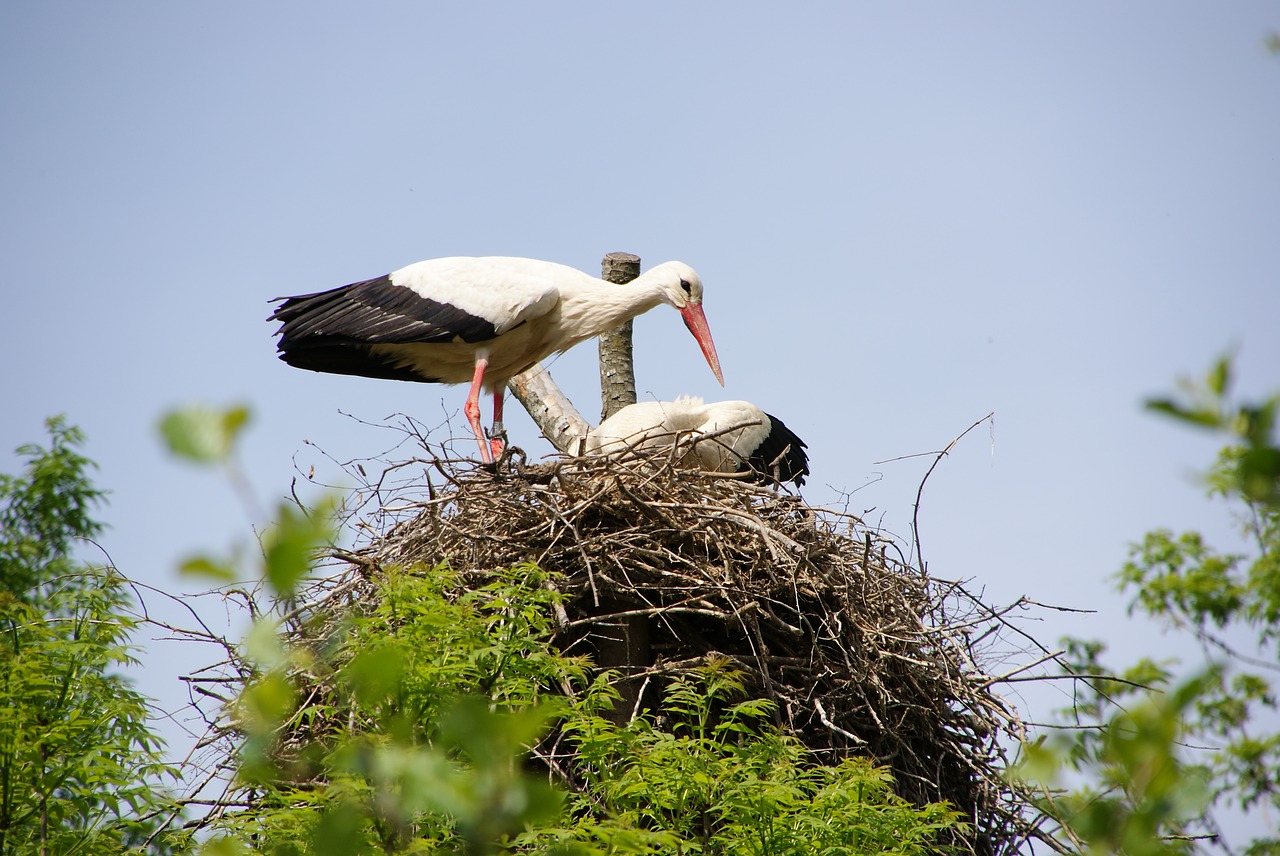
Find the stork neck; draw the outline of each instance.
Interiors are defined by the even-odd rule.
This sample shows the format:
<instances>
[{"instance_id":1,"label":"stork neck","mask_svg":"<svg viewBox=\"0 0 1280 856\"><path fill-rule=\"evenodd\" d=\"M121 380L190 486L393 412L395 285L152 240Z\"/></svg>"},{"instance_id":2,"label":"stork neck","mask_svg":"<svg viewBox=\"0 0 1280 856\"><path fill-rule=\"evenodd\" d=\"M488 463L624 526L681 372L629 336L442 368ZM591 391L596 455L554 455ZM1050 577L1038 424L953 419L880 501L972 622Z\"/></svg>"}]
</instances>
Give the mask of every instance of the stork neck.
<instances>
[{"instance_id":1,"label":"stork neck","mask_svg":"<svg viewBox=\"0 0 1280 856\"><path fill-rule=\"evenodd\" d=\"M581 329L587 338L608 331L664 302L662 289L655 281L643 275L626 284L615 284L592 278L589 287L562 296L562 313L567 321L580 323L572 325Z\"/></svg>"}]
</instances>

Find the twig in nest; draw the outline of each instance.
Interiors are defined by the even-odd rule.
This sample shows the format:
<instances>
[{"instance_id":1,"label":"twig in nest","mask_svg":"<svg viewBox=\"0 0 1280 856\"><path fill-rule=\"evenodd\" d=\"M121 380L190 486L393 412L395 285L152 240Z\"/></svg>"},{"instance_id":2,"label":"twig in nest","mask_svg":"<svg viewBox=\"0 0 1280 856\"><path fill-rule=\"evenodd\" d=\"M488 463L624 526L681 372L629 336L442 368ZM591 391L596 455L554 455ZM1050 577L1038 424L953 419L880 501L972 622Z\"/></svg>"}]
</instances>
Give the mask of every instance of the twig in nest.
<instances>
[{"instance_id":1,"label":"twig in nest","mask_svg":"<svg viewBox=\"0 0 1280 856\"><path fill-rule=\"evenodd\" d=\"M974 423L959 435L950 441L941 451L937 453L933 462L919 484L913 506L912 529L915 556L920 568L926 569L927 567L922 554L918 520L924 487L934 470L945 456L971 431L983 423L994 419L994 412L991 412Z\"/></svg>"}]
</instances>

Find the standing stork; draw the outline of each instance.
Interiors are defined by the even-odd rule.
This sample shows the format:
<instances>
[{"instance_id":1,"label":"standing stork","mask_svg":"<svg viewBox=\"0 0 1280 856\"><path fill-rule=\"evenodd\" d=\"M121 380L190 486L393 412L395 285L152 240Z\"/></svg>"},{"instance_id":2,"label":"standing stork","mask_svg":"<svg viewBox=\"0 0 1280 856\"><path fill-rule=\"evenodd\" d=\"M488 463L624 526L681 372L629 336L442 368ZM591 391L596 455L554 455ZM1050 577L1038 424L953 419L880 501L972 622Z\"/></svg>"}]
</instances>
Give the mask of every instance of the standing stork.
<instances>
[{"instance_id":1,"label":"standing stork","mask_svg":"<svg viewBox=\"0 0 1280 856\"><path fill-rule=\"evenodd\" d=\"M278 358L295 367L324 372L420 382L471 385L464 410L487 464L501 454L504 389L509 380L548 356L571 348L665 302L679 311L717 379L723 385L722 371L702 307L703 287L698 275L687 265L674 261L661 264L625 285L614 285L570 267L545 261L508 257L449 257L418 262L387 275L316 293L282 298L268 321L279 321ZM493 427L487 439L481 425L479 399L482 387L493 393Z\"/></svg>"},{"instance_id":2,"label":"standing stork","mask_svg":"<svg viewBox=\"0 0 1280 856\"><path fill-rule=\"evenodd\" d=\"M705 404L698 398L682 397L674 401L656 401L633 404L621 409L587 434L585 448L588 455L643 448L650 449L671 445L683 437L692 437L692 448L684 459L687 464L712 472L753 473L757 479L802 484L809 473L806 444L780 420L746 401L724 401Z\"/></svg>"}]
</instances>

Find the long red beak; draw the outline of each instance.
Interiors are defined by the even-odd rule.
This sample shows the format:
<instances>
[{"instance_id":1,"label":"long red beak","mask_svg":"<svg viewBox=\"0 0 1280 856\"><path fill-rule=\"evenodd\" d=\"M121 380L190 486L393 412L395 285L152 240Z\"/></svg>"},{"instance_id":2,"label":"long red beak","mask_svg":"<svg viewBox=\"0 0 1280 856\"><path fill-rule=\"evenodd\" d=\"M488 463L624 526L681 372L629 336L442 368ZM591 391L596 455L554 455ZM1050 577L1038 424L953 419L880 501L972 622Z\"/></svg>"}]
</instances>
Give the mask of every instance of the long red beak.
<instances>
[{"instance_id":1,"label":"long red beak","mask_svg":"<svg viewBox=\"0 0 1280 856\"><path fill-rule=\"evenodd\" d=\"M708 326L702 306L699 304L687 303L680 311L686 325L697 341L708 363L720 384L724 385L723 377L714 343Z\"/></svg>"}]
</instances>

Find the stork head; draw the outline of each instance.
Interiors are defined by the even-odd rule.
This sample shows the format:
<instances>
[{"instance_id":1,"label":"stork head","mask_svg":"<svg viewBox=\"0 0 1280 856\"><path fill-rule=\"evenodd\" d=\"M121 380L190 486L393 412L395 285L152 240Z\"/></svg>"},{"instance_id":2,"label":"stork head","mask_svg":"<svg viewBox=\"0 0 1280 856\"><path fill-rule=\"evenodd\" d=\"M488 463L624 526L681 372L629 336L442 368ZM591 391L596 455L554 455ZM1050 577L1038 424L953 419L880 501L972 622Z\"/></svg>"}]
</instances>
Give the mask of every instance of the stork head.
<instances>
[{"instance_id":1,"label":"stork head","mask_svg":"<svg viewBox=\"0 0 1280 856\"><path fill-rule=\"evenodd\" d=\"M674 261L664 263L651 269L646 275L654 280L661 291L662 299L680 311L686 325L697 341L711 369L723 387L724 382L715 346L702 308L703 286L696 272L684 263Z\"/></svg>"}]
</instances>

